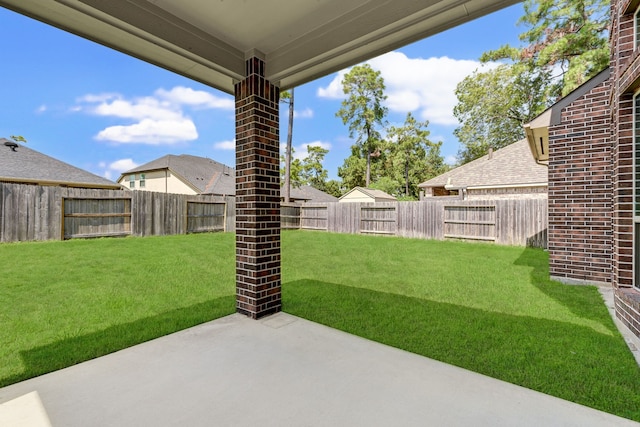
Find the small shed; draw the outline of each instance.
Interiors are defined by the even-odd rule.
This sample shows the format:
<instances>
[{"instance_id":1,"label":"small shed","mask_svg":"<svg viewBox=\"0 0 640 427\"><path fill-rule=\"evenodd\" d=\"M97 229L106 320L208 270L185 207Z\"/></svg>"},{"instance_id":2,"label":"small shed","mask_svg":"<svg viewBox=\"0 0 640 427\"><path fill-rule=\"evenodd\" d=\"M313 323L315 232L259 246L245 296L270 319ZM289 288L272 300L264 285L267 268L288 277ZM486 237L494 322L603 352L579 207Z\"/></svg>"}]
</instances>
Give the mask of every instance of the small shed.
<instances>
[{"instance_id":1,"label":"small shed","mask_svg":"<svg viewBox=\"0 0 640 427\"><path fill-rule=\"evenodd\" d=\"M383 191L375 189L359 187L355 187L340 198L337 202L358 202L362 203L385 202L394 202L398 200L395 197Z\"/></svg>"}]
</instances>

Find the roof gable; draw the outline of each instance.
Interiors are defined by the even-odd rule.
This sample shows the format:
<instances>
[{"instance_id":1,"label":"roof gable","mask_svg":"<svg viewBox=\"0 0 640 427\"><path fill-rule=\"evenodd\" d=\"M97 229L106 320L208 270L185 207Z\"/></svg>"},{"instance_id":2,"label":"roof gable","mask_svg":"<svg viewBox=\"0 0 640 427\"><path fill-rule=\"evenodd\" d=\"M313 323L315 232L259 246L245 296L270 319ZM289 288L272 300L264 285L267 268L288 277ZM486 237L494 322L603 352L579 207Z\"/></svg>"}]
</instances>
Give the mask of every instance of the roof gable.
<instances>
[{"instance_id":1,"label":"roof gable","mask_svg":"<svg viewBox=\"0 0 640 427\"><path fill-rule=\"evenodd\" d=\"M9 140L0 137L0 181L33 183L44 185L59 185L88 188L111 188L118 189L122 187L114 182L46 155L20 144L13 150L4 144Z\"/></svg>"},{"instance_id":2,"label":"roof gable","mask_svg":"<svg viewBox=\"0 0 640 427\"><path fill-rule=\"evenodd\" d=\"M361 187L355 187L349 191L340 198L339 200L345 199L348 196L354 193L360 193L372 198L375 200L380 199L385 199L391 201L396 201L397 199L393 196L381 190L374 189Z\"/></svg>"},{"instance_id":3,"label":"roof gable","mask_svg":"<svg viewBox=\"0 0 640 427\"><path fill-rule=\"evenodd\" d=\"M452 189L473 187L492 186L533 185L547 184L548 178L548 171L547 166L538 164L533 157L529 148L527 140L523 139L510 145L465 164L420 184L420 188L451 186Z\"/></svg>"}]
</instances>

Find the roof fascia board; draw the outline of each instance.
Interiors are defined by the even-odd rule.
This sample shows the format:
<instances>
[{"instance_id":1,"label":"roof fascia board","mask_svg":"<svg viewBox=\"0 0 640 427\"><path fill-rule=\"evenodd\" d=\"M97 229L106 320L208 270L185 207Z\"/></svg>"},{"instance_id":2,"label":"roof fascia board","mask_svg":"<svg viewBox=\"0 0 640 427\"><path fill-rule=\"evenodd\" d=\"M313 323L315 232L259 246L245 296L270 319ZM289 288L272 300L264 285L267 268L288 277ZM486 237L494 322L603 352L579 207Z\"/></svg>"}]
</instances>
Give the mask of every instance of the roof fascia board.
<instances>
[{"instance_id":1,"label":"roof fascia board","mask_svg":"<svg viewBox=\"0 0 640 427\"><path fill-rule=\"evenodd\" d=\"M234 83L242 79L244 72L244 60L232 67L231 71L215 62L207 60L186 50L180 48L158 37L140 30L131 25L108 16L76 0L42 0L36 1L14 0L0 0L0 6L110 48L149 63L176 73L232 95L234 91ZM243 54L237 52L229 57L237 61L238 55L243 58ZM199 41L200 46L205 43Z\"/></svg>"},{"instance_id":2,"label":"roof fascia board","mask_svg":"<svg viewBox=\"0 0 640 427\"><path fill-rule=\"evenodd\" d=\"M3 177L0 176L0 182L33 184L45 186L61 186L77 188L102 189L115 189L119 190L124 188L120 184L114 183L113 185L105 184L86 183L78 182L55 181L32 179L25 178Z\"/></svg>"},{"instance_id":3,"label":"roof fascia board","mask_svg":"<svg viewBox=\"0 0 640 427\"><path fill-rule=\"evenodd\" d=\"M463 187L469 189L486 189L509 188L517 188L540 187L547 187L549 183L545 182L538 182L534 183L524 183L516 184L494 185L475 185Z\"/></svg>"}]
</instances>

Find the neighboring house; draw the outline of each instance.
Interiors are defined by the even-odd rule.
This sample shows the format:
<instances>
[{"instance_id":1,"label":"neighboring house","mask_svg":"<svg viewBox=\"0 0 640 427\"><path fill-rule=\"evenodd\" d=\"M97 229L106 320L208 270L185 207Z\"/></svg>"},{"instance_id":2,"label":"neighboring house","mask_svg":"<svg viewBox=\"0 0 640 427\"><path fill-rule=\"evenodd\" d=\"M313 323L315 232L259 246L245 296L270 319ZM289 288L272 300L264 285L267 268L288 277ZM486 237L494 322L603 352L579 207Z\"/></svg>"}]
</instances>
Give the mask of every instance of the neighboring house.
<instances>
[{"instance_id":1,"label":"neighboring house","mask_svg":"<svg viewBox=\"0 0 640 427\"><path fill-rule=\"evenodd\" d=\"M373 189L360 187L356 187L351 190L342 196L338 201L341 202L361 202L365 203L370 202L370 203L377 202L394 202L398 200L396 198L380 190Z\"/></svg>"},{"instance_id":2,"label":"neighboring house","mask_svg":"<svg viewBox=\"0 0 640 427\"><path fill-rule=\"evenodd\" d=\"M122 189L119 184L41 153L26 146L0 137L0 182L21 183L48 186L57 186L96 189Z\"/></svg>"},{"instance_id":3,"label":"neighboring house","mask_svg":"<svg viewBox=\"0 0 640 427\"><path fill-rule=\"evenodd\" d=\"M547 167L543 164L539 164L531 154L527 140L523 139L499 150L491 152L484 156L422 183L418 186L421 190L421 200L442 196L456 196L466 199L547 198Z\"/></svg>"},{"instance_id":4,"label":"neighboring house","mask_svg":"<svg viewBox=\"0 0 640 427\"><path fill-rule=\"evenodd\" d=\"M339 199L331 195L315 188L309 185L303 185L297 188L291 187L290 198L292 202L305 203L324 203L337 202Z\"/></svg>"},{"instance_id":5,"label":"neighboring house","mask_svg":"<svg viewBox=\"0 0 640 427\"><path fill-rule=\"evenodd\" d=\"M235 169L208 158L182 154L184 155L167 155L127 171L122 174L118 180L124 187L135 190L194 195L199 194L208 194L226 196L235 196ZM291 188L291 201L304 203L311 202L334 202L338 199L310 186L302 186L298 188Z\"/></svg>"},{"instance_id":6,"label":"neighboring house","mask_svg":"<svg viewBox=\"0 0 640 427\"><path fill-rule=\"evenodd\" d=\"M196 195L197 194L235 195L235 169L211 159L207 158L182 154L184 155L167 155L127 171L122 174L118 180L123 186L132 190L153 191L157 192Z\"/></svg>"}]
</instances>

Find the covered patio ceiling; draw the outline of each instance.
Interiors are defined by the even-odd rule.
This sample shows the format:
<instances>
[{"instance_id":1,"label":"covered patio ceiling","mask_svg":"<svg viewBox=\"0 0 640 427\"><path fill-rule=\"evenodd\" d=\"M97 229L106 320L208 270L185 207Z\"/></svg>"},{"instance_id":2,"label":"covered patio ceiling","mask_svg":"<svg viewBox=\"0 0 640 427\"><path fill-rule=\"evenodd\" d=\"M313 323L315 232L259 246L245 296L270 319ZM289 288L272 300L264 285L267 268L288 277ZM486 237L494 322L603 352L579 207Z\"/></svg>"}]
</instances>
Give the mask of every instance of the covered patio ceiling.
<instances>
[{"instance_id":1,"label":"covered patio ceiling","mask_svg":"<svg viewBox=\"0 0 640 427\"><path fill-rule=\"evenodd\" d=\"M261 57L267 65L265 78L284 89L294 87L516 3L516 0L218 0L0 0L2 6L159 66L228 93L233 93L234 82L245 78L245 60L253 56Z\"/></svg>"}]
</instances>

